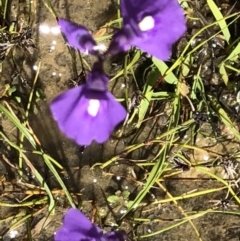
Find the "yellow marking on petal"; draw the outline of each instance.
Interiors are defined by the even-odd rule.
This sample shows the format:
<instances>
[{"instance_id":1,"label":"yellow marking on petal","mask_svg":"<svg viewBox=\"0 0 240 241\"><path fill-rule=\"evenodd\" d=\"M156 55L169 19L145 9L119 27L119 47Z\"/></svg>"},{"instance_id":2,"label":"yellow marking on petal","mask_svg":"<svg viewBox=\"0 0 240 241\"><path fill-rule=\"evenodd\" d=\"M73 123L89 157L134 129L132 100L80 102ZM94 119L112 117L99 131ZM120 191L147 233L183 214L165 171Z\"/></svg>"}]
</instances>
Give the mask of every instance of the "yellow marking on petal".
<instances>
[{"instance_id":1,"label":"yellow marking on petal","mask_svg":"<svg viewBox=\"0 0 240 241\"><path fill-rule=\"evenodd\" d=\"M154 18L151 16L147 16L143 18L141 22L139 22L138 27L139 25L139 29L142 31L146 31L150 30L154 28L155 24Z\"/></svg>"},{"instance_id":2,"label":"yellow marking on petal","mask_svg":"<svg viewBox=\"0 0 240 241\"><path fill-rule=\"evenodd\" d=\"M89 115L92 115L90 116L95 117L98 113L100 106L100 101L96 99L90 99L89 102L87 110Z\"/></svg>"}]
</instances>

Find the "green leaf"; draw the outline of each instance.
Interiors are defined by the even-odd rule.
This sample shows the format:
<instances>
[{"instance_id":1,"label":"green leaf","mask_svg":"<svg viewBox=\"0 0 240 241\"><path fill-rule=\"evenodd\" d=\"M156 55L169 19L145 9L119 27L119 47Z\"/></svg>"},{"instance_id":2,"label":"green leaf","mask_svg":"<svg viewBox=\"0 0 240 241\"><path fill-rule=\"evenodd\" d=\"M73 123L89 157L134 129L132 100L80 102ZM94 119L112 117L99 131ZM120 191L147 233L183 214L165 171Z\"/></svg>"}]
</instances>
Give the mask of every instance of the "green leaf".
<instances>
[{"instance_id":1,"label":"green leaf","mask_svg":"<svg viewBox=\"0 0 240 241\"><path fill-rule=\"evenodd\" d=\"M237 45L232 51L227 58L222 61L219 66L219 71L223 80L225 84L226 85L227 85L229 80L227 70L226 72L226 68L228 68L238 73L240 73L238 72L240 71L232 66L226 64L227 60L235 62L238 60L238 57L240 53L240 43L237 44Z\"/></svg>"},{"instance_id":2,"label":"green leaf","mask_svg":"<svg viewBox=\"0 0 240 241\"><path fill-rule=\"evenodd\" d=\"M115 203L119 201L119 197L114 195L112 195L108 197L107 200L107 201L111 203Z\"/></svg>"},{"instance_id":3,"label":"green leaf","mask_svg":"<svg viewBox=\"0 0 240 241\"><path fill-rule=\"evenodd\" d=\"M148 75L146 84L145 85L143 92L144 97L141 101L139 107L138 118L138 122L136 126L136 128L139 128L143 120L144 119L148 109L151 99L152 99L153 89L154 84L156 83L160 75L159 71L156 67L155 69L153 69L149 75Z\"/></svg>"},{"instance_id":4,"label":"green leaf","mask_svg":"<svg viewBox=\"0 0 240 241\"><path fill-rule=\"evenodd\" d=\"M115 79L116 79L124 74L124 71L128 70L134 66L132 65L135 65L138 61L142 53L140 52L142 51L136 51L136 52L133 58L129 64L127 65L126 70L123 69L117 73L114 77L109 80L110 81L114 80Z\"/></svg>"},{"instance_id":5,"label":"green leaf","mask_svg":"<svg viewBox=\"0 0 240 241\"><path fill-rule=\"evenodd\" d=\"M159 91L161 92L156 92L152 93L152 100L161 100L165 99L164 100L168 99L173 98L175 94L174 93Z\"/></svg>"},{"instance_id":6,"label":"green leaf","mask_svg":"<svg viewBox=\"0 0 240 241\"><path fill-rule=\"evenodd\" d=\"M128 201L126 205L126 207L129 209L131 206L132 208L133 209L137 208L138 204L134 204L134 201Z\"/></svg>"},{"instance_id":7,"label":"green leaf","mask_svg":"<svg viewBox=\"0 0 240 241\"><path fill-rule=\"evenodd\" d=\"M164 75L166 72L169 68L163 61L153 57L152 60L153 62L160 72L162 76L164 76L164 79L167 83L172 84L176 84L178 80L176 76L174 75L172 71L170 72L165 76Z\"/></svg>"},{"instance_id":8,"label":"green leaf","mask_svg":"<svg viewBox=\"0 0 240 241\"><path fill-rule=\"evenodd\" d=\"M0 111L5 114L8 118L19 130L27 139L31 144L35 150L40 148L40 150L37 155L41 155L49 169L53 174L58 181L60 185L64 191L68 200L72 207L76 207L69 192L65 185L60 176L55 168L52 163L56 165L60 168L62 168L55 160L41 150L41 147L37 146L37 145L31 134L29 132L25 125L20 122L15 115L14 115L2 105L0 103ZM50 204L49 209L52 210L55 204L50 190L44 181L44 180L38 172L33 165L32 169L33 168L34 169L36 173L35 174L39 181L43 186L48 194L49 194ZM20 152L23 152L22 148L20 148L12 143L10 142L8 143ZM8 138L4 136L4 138L7 142ZM2 137L5 134L1 133ZM31 165L30 161L28 165ZM21 154L24 155L24 153Z\"/></svg>"},{"instance_id":9,"label":"green leaf","mask_svg":"<svg viewBox=\"0 0 240 241\"><path fill-rule=\"evenodd\" d=\"M162 174L164 171L164 163L166 159L166 146L163 146L160 151L159 159L156 162L149 175L143 188L138 194L134 201L130 201L128 205L128 209L126 214L124 216L128 213L134 208L137 207L149 191L153 186L158 179Z\"/></svg>"},{"instance_id":10,"label":"green leaf","mask_svg":"<svg viewBox=\"0 0 240 241\"><path fill-rule=\"evenodd\" d=\"M215 98L211 96L209 96L210 101L211 99L212 105L213 107L216 112L220 118L223 123L229 128L237 139L240 140L240 134L238 130L237 130L232 122L225 111L224 110Z\"/></svg>"},{"instance_id":11,"label":"green leaf","mask_svg":"<svg viewBox=\"0 0 240 241\"><path fill-rule=\"evenodd\" d=\"M227 84L228 86L228 82L229 80L228 75L225 68L225 64L223 63L221 63L219 70L219 72L226 86Z\"/></svg>"},{"instance_id":12,"label":"green leaf","mask_svg":"<svg viewBox=\"0 0 240 241\"><path fill-rule=\"evenodd\" d=\"M17 89L16 85L11 86L8 90L8 95L11 96L13 92L14 93Z\"/></svg>"},{"instance_id":13,"label":"green leaf","mask_svg":"<svg viewBox=\"0 0 240 241\"><path fill-rule=\"evenodd\" d=\"M124 199L127 199L129 197L130 193L130 192L126 190L124 191L123 191L122 195Z\"/></svg>"},{"instance_id":14,"label":"green leaf","mask_svg":"<svg viewBox=\"0 0 240 241\"><path fill-rule=\"evenodd\" d=\"M238 43L238 44L229 55L224 61L225 62L228 60L234 61L238 60L238 56L240 53L240 43Z\"/></svg>"},{"instance_id":15,"label":"green leaf","mask_svg":"<svg viewBox=\"0 0 240 241\"><path fill-rule=\"evenodd\" d=\"M224 18L222 14L217 6L213 0L207 0L207 2L209 6L210 10L211 8L212 13L217 21L218 21L219 27L220 27L222 32L224 36L226 41L229 43L230 37L231 37L228 27Z\"/></svg>"},{"instance_id":16,"label":"green leaf","mask_svg":"<svg viewBox=\"0 0 240 241\"><path fill-rule=\"evenodd\" d=\"M36 144L33 138L29 132L23 124L9 111L1 104L0 105L0 111L6 115L11 122L21 131L31 144L34 148L36 148Z\"/></svg>"}]
</instances>

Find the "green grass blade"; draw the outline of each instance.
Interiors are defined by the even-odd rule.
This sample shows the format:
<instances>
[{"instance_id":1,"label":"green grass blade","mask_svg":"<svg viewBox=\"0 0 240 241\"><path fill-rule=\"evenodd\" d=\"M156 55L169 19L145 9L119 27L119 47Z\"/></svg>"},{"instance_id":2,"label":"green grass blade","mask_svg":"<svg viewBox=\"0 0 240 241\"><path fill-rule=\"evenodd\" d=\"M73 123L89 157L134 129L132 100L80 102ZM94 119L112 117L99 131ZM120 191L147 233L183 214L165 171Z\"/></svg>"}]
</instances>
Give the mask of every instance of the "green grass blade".
<instances>
[{"instance_id":1,"label":"green grass blade","mask_svg":"<svg viewBox=\"0 0 240 241\"><path fill-rule=\"evenodd\" d=\"M54 8L51 2L52 1L47 0L43 0L44 4L47 8L52 14L56 19L58 17L57 13Z\"/></svg>"},{"instance_id":2,"label":"green grass blade","mask_svg":"<svg viewBox=\"0 0 240 241\"><path fill-rule=\"evenodd\" d=\"M143 92L144 97L141 101L139 107L138 118L138 122L136 126L136 128L139 128L143 120L144 119L148 109L151 99L152 99L153 89L154 84L156 83L160 75L160 74L157 68L153 69L149 75L148 75L146 84L145 84Z\"/></svg>"},{"instance_id":3,"label":"green grass blade","mask_svg":"<svg viewBox=\"0 0 240 241\"><path fill-rule=\"evenodd\" d=\"M240 43L237 44L237 45L232 51L229 55L224 61L224 62L228 60L234 61L234 62L238 60L238 57L240 53Z\"/></svg>"},{"instance_id":4,"label":"green grass blade","mask_svg":"<svg viewBox=\"0 0 240 241\"><path fill-rule=\"evenodd\" d=\"M24 134L24 135L34 148L36 148L36 143L33 138L32 136L26 128L19 120L16 116L15 116L1 104L0 105L0 110L3 114L7 116L10 121L18 128L20 132Z\"/></svg>"},{"instance_id":5,"label":"green grass blade","mask_svg":"<svg viewBox=\"0 0 240 241\"><path fill-rule=\"evenodd\" d=\"M199 167L201 166L195 168L206 174L222 183L227 187L229 191L232 195L232 196L236 201L239 205L240 203L240 199L236 193L234 191L229 183L221 178L217 176L213 173L209 171L206 167Z\"/></svg>"},{"instance_id":6,"label":"green grass blade","mask_svg":"<svg viewBox=\"0 0 240 241\"><path fill-rule=\"evenodd\" d=\"M27 165L31 170L33 174L34 174L36 178L44 189L48 195L49 199L49 212L54 213L55 209L55 201L52 194L50 189L44 179L34 166L32 164L27 157L19 147L8 139L1 131L0 134L7 143L12 147L18 151L21 152L23 158Z\"/></svg>"},{"instance_id":7,"label":"green grass blade","mask_svg":"<svg viewBox=\"0 0 240 241\"><path fill-rule=\"evenodd\" d=\"M234 127L234 125L230 119L227 114L215 98L211 96L209 96L209 98L211 101L211 103L214 109L222 121L232 132L236 138L240 140L240 134L238 130Z\"/></svg>"},{"instance_id":8,"label":"green grass blade","mask_svg":"<svg viewBox=\"0 0 240 241\"><path fill-rule=\"evenodd\" d=\"M223 34L228 44L231 36L228 28L228 27L224 18L221 12L213 0L207 0L207 2L209 6L210 10L211 8L212 13L217 21L218 21L219 27L220 27Z\"/></svg>"},{"instance_id":9,"label":"green grass blade","mask_svg":"<svg viewBox=\"0 0 240 241\"><path fill-rule=\"evenodd\" d=\"M128 208L127 212L124 216L129 212L135 207L138 206L143 199L149 191L153 186L157 179L161 176L164 171L164 164L166 157L167 150L167 146L164 145L161 149L160 151L161 153L156 163L149 174L144 187L139 193L135 199L132 203Z\"/></svg>"},{"instance_id":10,"label":"green grass blade","mask_svg":"<svg viewBox=\"0 0 240 241\"><path fill-rule=\"evenodd\" d=\"M138 61L142 53L140 52L142 51L137 50L133 58L129 64L127 65L126 70L123 69L117 73L114 77L109 80L112 81L115 79L116 79L124 74L124 71L126 71L133 67L133 65L135 65Z\"/></svg>"},{"instance_id":11,"label":"green grass blade","mask_svg":"<svg viewBox=\"0 0 240 241\"><path fill-rule=\"evenodd\" d=\"M48 156L43 153L43 157L45 162L49 169L53 174L62 188L65 193L66 196L71 206L74 208L76 207L72 198L67 188L62 180L60 176L51 162L48 157Z\"/></svg>"},{"instance_id":12,"label":"green grass blade","mask_svg":"<svg viewBox=\"0 0 240 241\"><path fill-rule=\"evenodd\" d=\"M166 72L169 68L166 64L166 63L158 59L153 57L152 60L155 65L158 69L160 71L161 75L165 77L164 78L164 80L170 84L176 84L178 80L176 76L174 75L172 71L169 71L167 74L166 73ZM164 76L165 74L166 74L166 76Z\"/></svg>"},{"instance_id":13,"label":"green grass blade","mask_svg":"<svg viewBox=\"0 0 240 241\"><path fill-rule=\"evenodd\" d=\"M0 103L0 111L1 111L8 117L10 121L12 121L14 125L18 128L20 132L24 134L24 135L29 141L35 149L42 149L40 148L42 147L38 147L33 138L26 127L9 111L2 105ZM54 162L52 158L50 158L41 150L41 154L45 162L54 175L55 177L58 181L60 185L63 189L66 195L68 200L72 207L75 207L75 205L70 194L67 189L64 183L54 167L51 162L57 163L55 162L57 161ZM22 157L25 157L23 149L12 143L8 143L21 153ZM42 183L43 179L39 173L37 173L35 178L39 178L39 182ZM1 134L7 142L7 137L2 133ZM46 185L47 190L46 191L48 193L49 189ZM51 208L54 206L51 202ZM52 203L52 198L50 198L50 200ZM29 165L33 165L30 162ZM40 154L39 152L38 155Z\"/></svg>"},{"instance_id":14,"label":"green grass blade","mask_svg":"<svg viewBox=\"0 0 240 241\"><path fill-rule=\"evenodd\" d=\"M143 239L148 238L153 236L158 235L165 232L177 227L189 221L190 220L182 220L174 224L170 225L165 228L162 229L155 232L153 232L149 234L142 235L138 238L140 239Z\"/></svg>"}]
</instances>

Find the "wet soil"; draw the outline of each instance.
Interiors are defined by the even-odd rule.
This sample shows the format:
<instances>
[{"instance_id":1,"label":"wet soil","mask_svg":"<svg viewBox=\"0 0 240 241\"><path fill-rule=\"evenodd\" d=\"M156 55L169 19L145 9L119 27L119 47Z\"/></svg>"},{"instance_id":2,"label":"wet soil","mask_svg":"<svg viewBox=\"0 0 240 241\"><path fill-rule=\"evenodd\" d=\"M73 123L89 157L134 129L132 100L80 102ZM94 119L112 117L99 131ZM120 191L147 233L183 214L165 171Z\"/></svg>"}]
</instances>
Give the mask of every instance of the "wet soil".
<instances>
[{"instance_id":1,"label":"wet soil","mask_svg":"<svg viewBox=\"0 0 240 241\"><path fill-rule=\"evenodd\" d=\"M2 103L8 103L19 118L27 106L27 102L36 72L36 65L40 68L39 77L37 81L37 89L42 90L42 95L35 104L28 119L31 127L45 151L61 164L64 168L60 173L70 192L74 193L74 200L91 219L107 231L118 226L127 232L131 240L139 240L138 236L150 234L161 230L174 224L183 217L183 211L197 214L204 210L211 209L233 211L238 211L239 207L232 197L228 195L228 190L219 182L202 173L195 168L184 165L172 157L179 150L173 147L169 153L167 162L172 164L172 170L180 171L178 175L162 178L161 182L163 187L156 186L148 193L139 207L121 219L127 208L127 203L133 200L142 189L145 182L148 169L135 164L145 160L152 160L160 149L160 144L144 145L129 154L123 153L130 144L145 143L166 130L166 126L172 106L168 103L160 102L154 107L159 112L142 125L139 131L134 131L131 135L126 134L123 138L116 138L116 133L104 146L94 143L86 148L77 146L73 141L68 139L60 132L49 111L49 105L54 97L71 86L73 81L77 81L82 69L77 53L67 47L61 34L56 32L57 22L43 1L32 1L31 16L31 28L33 42L27 45L22 41L15 45L3 59L1 72L0 93L4 92L7 83L17 88L12 96L2 96ZM69 203L62 193L58 191L54 194L57 204L55 216L50 216L45 225L41 225L48 212L46 205L32 205L27 208L21 207L5 207L0 203L0 230L3 240L29 240L26 232L27 226L31 227L33 238L38 241L52 240L54 232L61 226L61 221L64 213L69 207ZM144 239L149 241L162 240L191 241L195 240L212 241L240 241L239 216L226 213L209 213L192 220L199 233L198 237L189 221L169 231ZM196 149L190 152L182 150L189 160L196 165L217 157L216 152L221 157L228 157L239 151L239 141L235 139L230 130L218 120L215 124L198 121L193 145L208 151ZM51 2L59 17L63 17L86 26L94 33L114 15L117 9L115 1L79 0L56 0ZM30 187L26 183L40 187L28 166L24 166L24 178L20 178L14 167L18 162L18 152L12 148L2 138L1 143L0 172L2 185L0 202L14 203L25 198ZM229 88L225 87L220 77L218 81L213 81L212 65L217 66L220 60L224 56L224 47L220 44L214 50L208 45L204 46L205 52L196 52L195 63L191 71L195 73L199 65L203 64L201 76L208 91L224 98L220 99L224 108L234 120L237 129L239 127L238 113L234 104L224 101L231 97L235 100L236 88ZM9 26L13 22L27 26L28 8L28 1L20 1L12 0L9 4L7 22ZM209 166L209 171L227 179L239 179L238 159L231 160L227 158L220 161L224 165ZM28 157L31 162L43 176L53 191L60 190L60 186L44 164L41 157L28 152ZM35 213L34 218L17 228L18 233L16 238L10 238L9 223L4 218L22 213L26 214ZM5 116L1 114L1 128L11 141L18 144L19 134L16 128ZM177 55L196 30L202 27L193 21L188 21L189 30L174 48L173 56ZM180 199L177 204L169 200L168 192L173 196L183 196L187 193L219 187L220 191L186 199ZM213 16L208 13L206 1L192 1L194 8L202 14L209 22L213 21ZM110 86L118 97L124 97L124 90L120 88L121 78ZM95 164L104 162L121 153L113 164L102 170L98 166L91 168ZM233 11L239 10L239 4L235 5L230 1L215 1L228 11L234 5ZM109 196L114 195L117 191L121 191L119 200L113 203L107 201ZM106 64L106 71L112 76L116 73L110 62ZM238 83L238 75L234 72L229 72L230 81ZM181 141L188 139L192 132L188 131L182 136ZM128 191L130 195L126 200L120 196L124 191ZM91 65L95 60L90 56L85 56L86 61ZM146 218L145 222L132 221L132 217L139 218ZM230 174L226 168L230 165L234 165L234 172ZM24 144L24 150L32 150L27 140ZM216 55L212 64L212 50ZM162 84L159 88L172 89ZM17 104L16 99L21 97L21 103ZM201 41L207 36L201 36L197 41ZM191 85L191 76L186 80ZM235 37L239 36L239 30L233 29L237 32ZM216 129L222 134L215 134ZM144 58L144 65L148 61Z\"/></svg>"}]
</instances>

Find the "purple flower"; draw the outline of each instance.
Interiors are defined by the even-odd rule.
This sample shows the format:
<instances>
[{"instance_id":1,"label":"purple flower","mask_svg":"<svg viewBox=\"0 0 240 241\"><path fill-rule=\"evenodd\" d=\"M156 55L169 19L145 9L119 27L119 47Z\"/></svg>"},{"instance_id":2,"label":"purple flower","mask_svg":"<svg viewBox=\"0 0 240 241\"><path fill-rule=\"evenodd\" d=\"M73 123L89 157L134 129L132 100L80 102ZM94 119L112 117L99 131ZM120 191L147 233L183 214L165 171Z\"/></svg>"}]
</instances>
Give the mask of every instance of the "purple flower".
<instances>
[{"instance_id":1,"label":"purple flower","mask_svg":"<svg viewBox=\"0 0 240 241\"><path fill-rule=\"evenodd\" d=\"M59 18L58 21L59 26L61 27L61 31L64 35L70 46L71 46L77 49L81 52L86 53L90 53L94 54L95 52L96 43L92 36L88 30L88 29L81 25L72 22L62 18Z\"/></svg>"},{"instance_id":2,"label":"purple flower","mask_svg":"<svg viewBox=\"0 0 240 241\"><path fill-rule=\"evenodd\" d=\"M109 48L109 53L114 54L121 51L126 51L133 45L150 54L162 60L167 60L171 54L171 47L183 34L186 30L186 25L184 16L184 12L177 0L121 0L120 6L123 19L123 27L114 36Z\"/></svg>"},{"instance_id":3,"label":"purple flower","mask_svg":"<svg viewBox=\"0 0 240 241\"><path fill-rule=\"evenodd\" d=\"M100 228L92 223L91 223L89 219L77 209L71 208L66 213L64 218L63 225L56 233L54 239L56 241L123 241L127 238L124 232L120 231L115 232L111 232L104 234Z\"/></svg>"},{"instance_id":4,"label":"purple flower","mask_svg":"<svg viewBox=\"0 0 240 241\"><path fill-rule=\"evenodd\" d=\"M73 139L80 145L89 145L94 140L99 143L102 143L109 139L110 135L116 126L126 118L126 111L122 105L116 101L114 97L107 89L108 78L104 73L100 61L94 64L92 71L87 76L86 84L76 87L65 92L54 99L51 105L51 111L60 128L68 137Z\"/></svg>"}]
</instances>

